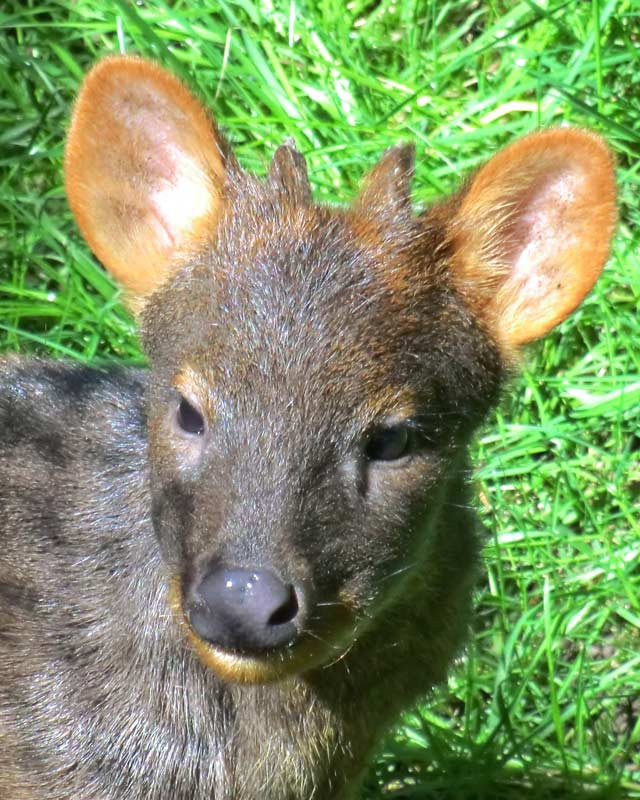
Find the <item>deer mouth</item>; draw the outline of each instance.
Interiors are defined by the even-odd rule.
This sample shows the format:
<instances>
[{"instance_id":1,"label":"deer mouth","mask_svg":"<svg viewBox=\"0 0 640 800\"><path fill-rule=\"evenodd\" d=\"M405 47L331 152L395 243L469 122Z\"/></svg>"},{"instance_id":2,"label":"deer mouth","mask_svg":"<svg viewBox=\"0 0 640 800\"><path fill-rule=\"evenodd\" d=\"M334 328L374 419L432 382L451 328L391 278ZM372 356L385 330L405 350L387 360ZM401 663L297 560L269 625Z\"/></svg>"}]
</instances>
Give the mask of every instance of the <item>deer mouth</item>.
<instances>
[{"instance_id":1,"label":"deer mouth","mask_svg":"<svg viewBox=\"0 0 640 800\"><path fill-rule=\"evenodd\" d=\"M231 647L207 639L196 629L192 616L188 611L181 582L177 577L169 580L169 604L175 617L190 648L202 664L223 680L235 683L262 684L277 682L320 668L326 668L341 660L349 651L354 641L356 625L354 612L349 603L341 600L319 604L310 621L285 642L253 651Z\"/></svg>"}]
</instances>

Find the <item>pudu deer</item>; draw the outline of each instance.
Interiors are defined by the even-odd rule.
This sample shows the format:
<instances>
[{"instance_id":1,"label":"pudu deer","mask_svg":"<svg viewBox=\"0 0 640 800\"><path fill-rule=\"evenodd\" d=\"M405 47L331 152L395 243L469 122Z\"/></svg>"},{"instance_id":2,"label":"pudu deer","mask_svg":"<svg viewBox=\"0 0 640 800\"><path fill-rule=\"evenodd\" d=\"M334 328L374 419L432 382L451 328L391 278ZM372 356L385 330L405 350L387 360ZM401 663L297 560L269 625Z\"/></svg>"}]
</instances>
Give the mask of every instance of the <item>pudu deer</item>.
<instances>
[{"instance_id":1,"label":"pudu deer","mask_svg":"<svg viewBox=\"0 0 640 800\"><path fill-rule=\"evenodd\" d=\"M599 137L576 128L532 133L498 153L455 193L418 215L409 200L415 150L399 145L382 156L349 209L314 204L303 156L289 143L277 149L264 181L244 172L214 122L179 81L155 64L130 56L100 61L84 82L71 122L65 164L66 191L78 225L95 254L125 289L138 319L150 369L101 368L7 356L0 371L0 797L13 800L351 800L356 797L369 751L400 711L442 678L465 638L479 546L467 483L469 439L494 404L522 345L545 334L581 303L605 262L616 215L612 157Z\"/></svg>"}]
</instances>

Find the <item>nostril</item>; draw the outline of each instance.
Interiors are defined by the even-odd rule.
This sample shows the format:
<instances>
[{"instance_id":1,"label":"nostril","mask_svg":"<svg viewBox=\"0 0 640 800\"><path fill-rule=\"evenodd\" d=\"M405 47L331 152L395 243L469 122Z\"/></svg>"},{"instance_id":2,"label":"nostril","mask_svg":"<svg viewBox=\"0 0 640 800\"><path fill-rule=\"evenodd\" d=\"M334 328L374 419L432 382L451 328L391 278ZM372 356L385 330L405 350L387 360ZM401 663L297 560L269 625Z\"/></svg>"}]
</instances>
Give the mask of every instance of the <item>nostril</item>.
<instances>
[{"instance_id":1,"label":"nostril","mask_svg":"<svg viewBox=\"0 0 640 800\"><path fill-rule=\"evenodd\" d=\"M290 585L285 587L288 594L286 599L279 608L275 609L267 621L267 624L272 626L281 625L293 621L297 615L299 610L299 605L297 595L293 586Z\"/></svg>"}]
</instances>

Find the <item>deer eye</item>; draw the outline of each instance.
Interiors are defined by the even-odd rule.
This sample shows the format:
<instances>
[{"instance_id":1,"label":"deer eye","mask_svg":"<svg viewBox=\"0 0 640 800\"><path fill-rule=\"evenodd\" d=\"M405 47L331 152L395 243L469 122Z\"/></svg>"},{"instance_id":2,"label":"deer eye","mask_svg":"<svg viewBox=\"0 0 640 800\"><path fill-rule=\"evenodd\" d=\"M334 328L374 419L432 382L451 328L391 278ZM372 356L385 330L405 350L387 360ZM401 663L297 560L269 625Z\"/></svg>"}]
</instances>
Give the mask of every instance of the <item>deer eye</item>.
<instances>
[{"instance_id":1,"label":"deer eye","mask_svg":"<svg viewBox=\"0 0 640 800\"><path fill-rule=\"evenodd\" d=\"M398 424L392 426L381 428L371 434L365 446L365 454L368 459L374 461L393 461L401 459L411 454L415 448L416 439L414 430L407 424Z\"/></svg>"},{"instance_id":2,"label":"deer eye","mask_svg":"<svg viewBox=\"0 0 640 800\"><path fill-rule=\"evenodd\" d=\"M205 430L205 421L203 415L190 403L185 398L181 398L180 402L176 411L176 421L181 430L188 434L200 436L204 434Z\"/></svg>"}]
</instances>

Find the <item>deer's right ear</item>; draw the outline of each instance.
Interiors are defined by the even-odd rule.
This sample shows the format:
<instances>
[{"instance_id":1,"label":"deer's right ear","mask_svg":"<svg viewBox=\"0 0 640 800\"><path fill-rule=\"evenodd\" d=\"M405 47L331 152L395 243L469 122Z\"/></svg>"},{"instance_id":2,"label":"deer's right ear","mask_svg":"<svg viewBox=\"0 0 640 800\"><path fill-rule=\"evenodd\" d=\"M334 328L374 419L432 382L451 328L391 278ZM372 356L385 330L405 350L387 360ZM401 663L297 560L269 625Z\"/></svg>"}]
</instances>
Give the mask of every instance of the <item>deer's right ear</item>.
<instances>
[{"instance_id":1,"label":"deer's right ear","mask_svg":"<svg viewBox=\"0 0 640 800\"><path fill-rule=\"evenodd\" d=\"M149 294L164 281L181 252L187 251L214 229L221 207L228 155L224 141L202 106L177 79L154 63L135 57L110 57L99 62L86 77L74 109L65 155L65 184L70 205L85 239L102 263L127 290L140 299Z\"/></svg>"}]
</instances>

